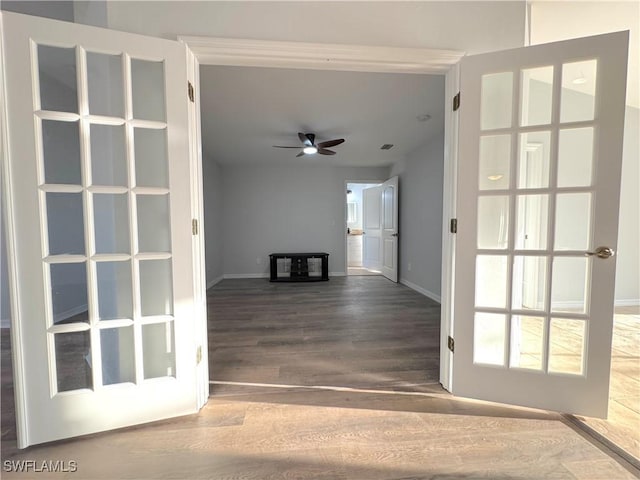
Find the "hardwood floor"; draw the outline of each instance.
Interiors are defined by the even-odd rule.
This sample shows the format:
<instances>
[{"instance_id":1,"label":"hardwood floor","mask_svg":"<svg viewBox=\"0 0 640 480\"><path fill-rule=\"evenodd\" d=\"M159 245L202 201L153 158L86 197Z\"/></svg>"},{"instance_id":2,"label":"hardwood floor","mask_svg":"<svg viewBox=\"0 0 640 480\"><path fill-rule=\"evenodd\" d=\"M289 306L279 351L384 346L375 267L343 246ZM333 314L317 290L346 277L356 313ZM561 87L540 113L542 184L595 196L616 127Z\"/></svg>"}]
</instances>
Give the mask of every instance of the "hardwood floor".
<instances>
[{"instance_id":1,"label":"hardwood floor","mask_svg":"<svg viewBox=\"0 0 640 480\"><path fill-rule=\"evenodd\" d=\"M439 304L401 285L392 283L383 277L337 277L328 282L311 284L269 283L261 279L241 280L226 280L210 290L208 296L211 379L215 381L270 383L293 385L325 385L329 386L416 391L442 391L438 381L440 316Z\"/></svg>"},{"instance_id":2,"label":"hardwood floor","mask_svg":"<svg viewBox=\"0 0 640 480\"><path fill-rule=\"evenodd\" d=\"M622 307L615 310L614 322L609 407L609 412L607 420L584 417L578 417L586 426L605 438L635 458L640 466L640 307Z\"/></svg>"},{"instance_id":3,"label":"hardwood floor","mask_svg":"<svg viewBox=\"0 0 640 480\"><path fill-rule=\"evenodd\" d=\"M350 276L358 276L377 275L381 275L381 272L377 271L369 270L363 267L354 267L350 266L349 265L347 274Z\"/></svg>"},{"instance_id":4,"label":"hardwood floor","mask_svg":"<svg viewBox=\"0 0 640 480\"><path fill-rule=\"evenodd\" d=\"M2 337L2 462L24 460L42 461L75 460L79 470L74 473L2 473L2 478L165 479L267 480L272 479L380 480L515 479L640 479L640 473L556 414L460 399L449 395L437 385L438 306L417 293L379 277L349 277L313 284L270 284L264 280L225 280L209 291L211 369L213 381L209 403L196 415L16 451L11 434L5 436L5 410L10 384L6 336Z\"/></svg>"}]
</instances>

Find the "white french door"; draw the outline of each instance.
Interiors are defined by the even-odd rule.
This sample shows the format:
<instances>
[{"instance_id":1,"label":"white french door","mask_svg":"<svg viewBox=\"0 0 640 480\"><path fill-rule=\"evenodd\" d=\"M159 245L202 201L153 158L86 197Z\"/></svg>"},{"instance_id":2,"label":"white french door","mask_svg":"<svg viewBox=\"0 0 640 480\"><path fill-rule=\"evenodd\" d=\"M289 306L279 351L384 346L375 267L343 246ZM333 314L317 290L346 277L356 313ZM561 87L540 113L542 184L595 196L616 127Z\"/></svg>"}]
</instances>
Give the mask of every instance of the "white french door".
<instances>
[{"instance_id":1,"label":"white french door","mask_svg":"<svg viewBox=\"0 0 640 480\"><path fill-rule=\"evenodd\" d=\"M8 154L4 166L14 303L12 334L14 354L18 441L19 447L197 412L195 318L192 262L187 102L185 92L187 84L185 46L175 42L15 14L2 13Z\"/></svg>"},{"instance_id":2,"label":"white french door","mask_svg":"<svg viewBox=\"0 0 640 480\"><path fill-rule=\"evenodd\" d=\"M453 389L455 395L598 417L607 415L613 312L615 255L617 236L628 39L628 32L623 32L463 58L461 62L461 104L459 112L458 221L455 263Z\"/></svg>"},{"instance_id":3,"label":"white french door","mask_svg":"<svg viewBox=\"0 0 640 480\"><path fill-rule=\"evenodd\" d=\"M392 281L397 283L398 275L398 177L395 176L381 184L382 192L381 207L382 220L381 245L382 251L381 255L383 275Z\"/></svg>"}]
</instances>

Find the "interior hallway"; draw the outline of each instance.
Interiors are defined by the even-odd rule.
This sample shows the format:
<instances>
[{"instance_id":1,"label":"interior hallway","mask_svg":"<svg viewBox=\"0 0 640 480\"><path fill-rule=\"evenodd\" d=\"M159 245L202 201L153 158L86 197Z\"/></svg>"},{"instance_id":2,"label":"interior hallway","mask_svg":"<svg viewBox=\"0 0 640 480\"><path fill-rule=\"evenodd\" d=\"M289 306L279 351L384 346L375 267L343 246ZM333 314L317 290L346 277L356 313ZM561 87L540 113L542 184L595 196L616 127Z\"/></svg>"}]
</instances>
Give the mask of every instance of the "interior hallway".
<instances>
[{"instance_id":1,"label":"interior hallway","mask_svg":"<svg viewBox=\"0 0 640 480\"><path fill-rule=\"evenodd\" d=\"M337 480L476 479L625 479L638 478L640 471L610 456L609 451L556 414L456 399L437 386L437 360L439 320L438 305L403 286L378 277L351 277L310 284L271 284L264 280L226 280L208 291L210 314L210 355L212 378L225 383L212 384L210 401L200 414L16 451L8 330L2 332L2 460L77 460L77 473L57 474L38 473L36 478L129 479L163 478L168 479L280 479L284 478ZM33 474L3 473L2 478L33 478ZM321 386L357 387L361 390L314 388ZM224 315L238 314L223 320Z\"/></svg>"}]
</instances>

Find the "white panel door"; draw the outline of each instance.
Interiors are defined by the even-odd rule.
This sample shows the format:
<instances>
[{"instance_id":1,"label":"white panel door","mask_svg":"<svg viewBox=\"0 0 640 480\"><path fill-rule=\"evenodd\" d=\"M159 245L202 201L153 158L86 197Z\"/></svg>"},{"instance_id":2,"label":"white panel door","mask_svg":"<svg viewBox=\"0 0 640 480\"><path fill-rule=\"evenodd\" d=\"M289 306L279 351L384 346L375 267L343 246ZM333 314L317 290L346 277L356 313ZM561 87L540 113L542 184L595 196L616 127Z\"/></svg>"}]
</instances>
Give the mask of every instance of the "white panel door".
<instances>
[{"instance_id":1,"label":"white panel door","mask_svg":"<svg viewBox=\"0 0 640 480\"><path fill-rule=\"evenodd\" d=\"M363 266L368 269L381 272L382 264L381 254L382 250L381 244L382 236L382 186L376 186L363 190Z\"/></svg>"},{"instance_id":2,"label":"white panel door","mask_svg":"<svg viewBox=\"0 0 640 480\"><path fill-rule=\"evenodd\" d=\"M398 274L398 201L399 196L398 187L398 177L395 176L385 182L381 185L382 191L382 226L381 243L382 251L381 255L383 275L394 282L397 282Z\"/></svg>"},{"instance_id":3,"label":"white panel door","mask_svg":"<svg viewBox=\"0 0 640 480\"><path fill-rule=\"evenodd\" d=\"M185 47L175 42L3 12L2 16L9 146L4 169L15 298L12 331L14 354L18 443L20 447L196 412L197 406L188 146Z\"/></svg>"},{"instance_id":4,"label":"white panel door","mask_svg":"<svg viewBox=\"0 0 640 480\"><path fill-rule=\"evenodd\" d=\"M458 230L456 246L453 391L457 395L598 417L607 416L613 316L613 302L617 235L628 41L628 32L623 32L463 58L461 65L461 95L459 139Z\"/></svg>"}]
</instances>

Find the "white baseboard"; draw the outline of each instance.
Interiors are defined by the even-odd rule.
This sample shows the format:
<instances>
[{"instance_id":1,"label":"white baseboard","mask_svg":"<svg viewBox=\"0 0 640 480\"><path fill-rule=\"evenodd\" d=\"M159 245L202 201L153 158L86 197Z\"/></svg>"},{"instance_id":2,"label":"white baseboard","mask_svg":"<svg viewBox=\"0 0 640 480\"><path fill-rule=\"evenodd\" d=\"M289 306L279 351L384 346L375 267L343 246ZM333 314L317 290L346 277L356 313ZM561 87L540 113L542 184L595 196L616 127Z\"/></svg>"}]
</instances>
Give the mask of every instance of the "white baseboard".
<instances>
[{"instance_id":1,"label":"white baseboard","mask_svg":"<svg viewBox=\"0 0 640 480\"><path fill-rule=\"evenodd\" d=\"M635 306L640 306L640 299L617 299L619 300L615 300L614 304L616 307Z\"/></svg>"},{"instance_id":2,"label":"white baseboard","mask_svg":"<svg viewBox=\"0 0 640 480\"><path fill-rule=\"evenodd\" d=\"M441 296L423 288L405 279L400 278L399 283L400 283L425 296L437 302L437 303L441 303Z\"/></svg>"},{"instance_id":3,"label":"white baseboard","mask_svg":"<svg viewBox=\"0 0 640 480\"><path fill-rule=\"evenodd\" d=\"M61 312L55 315L54 316L54 323L57 323L63 320L65 320L78 314L83 312L88 311L88 305L84 304L86 305L81 305L68 310L64 312Z\"/></svg>"},{"instance_id":4,"label":"white baseboard","mask_svg":"<svg viewBox=\"0 0 640 480\"><path fill-rule=\"evenodd\" d=\"M268 278L271 276L267 273L258 273L236 274L229 274L225 273L223 276L224 279L240 279L263 278Z\"/></svg>"},{"instance_id":5,"label":"white baseboard","mask_svg":"<svg viewBox=\"0 0 640 480\"><path fill-rule=\"evenodd\" d=\"M76 315L80 313L88 311L88 305L87 304L75 307L64 312L57 313L54 317L54 323L60 322ZM0 319L0 328L10 328L11 324L11 318L7 318L5 319Z\"/></svg>"},{"instance_id":6,"label":"white baseboard","mask_svg":"<svg viewBox=\"0 0 640 480\"><path fill-rule=\"evenodd\" d=\"M207 283L206 288L207 290L215 285L221 281L224 277L224 275L221 275L216 278L212 280Z\"/></svg>"},{"instance_id":7,"label":"white baseboard","mask_svg":"<svg viewBox=\"0 0 640 480\"><path fill-rule=\"evenodd\" d=\"M235 274L229 274L225 273L221 278L228 279L240 279L263 278L270 278L270 273L257 273ZM329 272L329 277L335 277L346 276L346 272Z\"/></svg>"},{"instance_id":8,"label":"white baseboard","mask_svg":"<svg viewBox=\"0 0 640 480\"><path fill-rule=\"evenodd\" d=\"M553 302L553 306L556 307L574 309L583 307L583 302L579 301L556 301L558 302ZM636 306L640 305L640 299L617 299L613 301L615 307Z\"/></svg>"}]
</instances>

